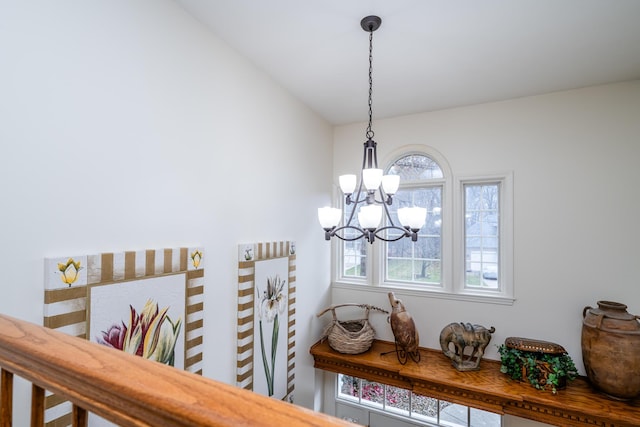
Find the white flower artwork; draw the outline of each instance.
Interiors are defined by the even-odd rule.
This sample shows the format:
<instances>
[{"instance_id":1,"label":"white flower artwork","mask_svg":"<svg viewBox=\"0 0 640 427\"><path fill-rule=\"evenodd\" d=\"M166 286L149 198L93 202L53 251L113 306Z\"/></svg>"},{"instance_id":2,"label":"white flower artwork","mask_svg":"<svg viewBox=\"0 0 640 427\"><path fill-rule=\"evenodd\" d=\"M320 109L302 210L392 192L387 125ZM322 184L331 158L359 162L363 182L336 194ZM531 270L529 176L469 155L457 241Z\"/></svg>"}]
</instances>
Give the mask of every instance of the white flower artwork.
<instances>
[{"instance_id":1,"label":"white flower artwork","mask_svg":"<svg viewBox=\"0 0 640 427\"><path fill-rule=\"evenodd\" d=\"M295 326L295 267L296 257L295 244L291 242L271 242L258 244L240 245L238 252L238 346L237 385L274 398L293 401Z\"/></svg>"}]
</instances>

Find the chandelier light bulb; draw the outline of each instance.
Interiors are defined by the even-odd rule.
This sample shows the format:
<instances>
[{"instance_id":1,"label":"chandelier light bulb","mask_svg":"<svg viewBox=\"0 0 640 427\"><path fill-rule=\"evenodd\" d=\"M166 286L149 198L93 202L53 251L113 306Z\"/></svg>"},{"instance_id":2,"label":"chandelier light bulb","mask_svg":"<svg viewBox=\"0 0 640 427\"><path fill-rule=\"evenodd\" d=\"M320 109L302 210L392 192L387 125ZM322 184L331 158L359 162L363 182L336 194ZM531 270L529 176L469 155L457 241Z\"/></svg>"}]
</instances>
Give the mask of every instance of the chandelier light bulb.
<instances>
[{"instance_id":1,"label":"chandelier light bulb","mask_svg":"<svg viewBox=\"0 0 640 427\"><path fill-rule=\"evenodd\" d=\"M367 190L374 191L380 187L382 181L383 175L383 170L375 168L368 168L362 170L362 176L363 182Z\"/></svg>"},{"instance_id":2,"label":"chandelier light bulb","mask_svg":"<svg viewBox=\"0 0 640 427\"><path fill-rule=\"evenodd\" d=\"M345 194L352 194L356 188L357 180L356 175L352 174L343 175L339 176L339 182L341 190Z\"/></svg>"},{"instance_id":3,"label":"chandelier light bulb","mask_svg":"<svg viewBox=\"0 0 640 427\"><path fill-rule=\"evenodd\" d=\"M408 227L412 230L419 230L425 224L426 220L426 215L427 211L426 208L418 207L404 207L397 210L399 220L403 226Z\"/></svg>"},{"instance_id":4,"label":"chandelier light bulb","mask_svg":"<svg viewBox=\"0 0 640 427\"><path fill-rule=\"evenodd\" d=\"M358 220L361 226L365 229L373 230L377 228L382 218L382 206L378 205L367 205L362 207L361 207L358 213Z\"/></svg>"},{"instance_id":5,"label":"chandelier light bulb","mask_svg":"<svg viewBox=\"0 0 640 427\"><path fill-rule=\"evenodd\" d=\"M400 175L384 175L382 178L382 185L384 192L388 195L394 195L397 191L399 187L400 179Z\"/></svg>"},{"instance_id":6,"label":"chandelier light bulb","mask_svg":"<svg viewBox=\"0 0 640 427\"><path fill-rule=\"evenodd\" d=\"M320 224L323 229L331 229L339 224L342 214L342 210L337 208L327 207L318 208L318 217Z\"/></svg>"}]
</instances>

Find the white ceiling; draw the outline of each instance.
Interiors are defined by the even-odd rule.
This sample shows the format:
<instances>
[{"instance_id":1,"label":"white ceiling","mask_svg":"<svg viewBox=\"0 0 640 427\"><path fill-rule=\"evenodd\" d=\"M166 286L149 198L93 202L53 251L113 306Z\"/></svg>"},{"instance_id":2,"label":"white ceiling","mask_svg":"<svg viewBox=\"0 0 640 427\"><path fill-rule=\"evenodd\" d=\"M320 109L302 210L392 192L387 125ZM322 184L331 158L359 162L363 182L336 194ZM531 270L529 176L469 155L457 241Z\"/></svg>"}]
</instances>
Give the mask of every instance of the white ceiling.
<instances>
[{"instance_id":1,"label":"white ceiling","mask_svg":"<svg viewBox=\"0 0 640 427\"><path fill-rule=\"evenodd\" d=\"M625 80L640 79L640 0L175 0L190 13L295 96L335 125L367 120L368 64L368 33L361 29L359 20L368 15L379 15L383 24L373 35L373 119L513 98Z\"/></svg>"}]
</instances>

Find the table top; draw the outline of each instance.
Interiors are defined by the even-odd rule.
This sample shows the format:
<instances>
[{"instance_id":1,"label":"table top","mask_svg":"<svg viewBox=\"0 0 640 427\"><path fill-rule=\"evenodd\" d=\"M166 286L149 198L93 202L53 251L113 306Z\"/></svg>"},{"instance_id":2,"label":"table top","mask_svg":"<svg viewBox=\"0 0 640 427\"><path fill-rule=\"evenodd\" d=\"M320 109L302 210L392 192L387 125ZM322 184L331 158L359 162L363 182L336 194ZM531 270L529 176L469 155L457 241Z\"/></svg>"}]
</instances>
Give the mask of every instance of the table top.
<instances>
[{"instance_id":1,"label":"table top","mask_svg":"<svg viewBox=\"0 0 640 427\"><path fill-rule=\"evenodd\" d=\"M398 360L393 342L375 340L367 352L356 355L343 354L332 349L325 340L318 342L311 347L310 352L314 358L316 368L361 378L412 390L417 393L501 414L509 414L560 426L600 425L609 427L620 426L640 426L640 399L629 401L615 400L594 389L585 377L580 377L568 383L567 387L554 393L550 390L539 390L527 383L514 380L500 372L500 361L482 359L479 370L462 372L453 367L450 360L440 351L421 347L419 364L410 359L403 365Z\"/></svg>"}]
</instances>

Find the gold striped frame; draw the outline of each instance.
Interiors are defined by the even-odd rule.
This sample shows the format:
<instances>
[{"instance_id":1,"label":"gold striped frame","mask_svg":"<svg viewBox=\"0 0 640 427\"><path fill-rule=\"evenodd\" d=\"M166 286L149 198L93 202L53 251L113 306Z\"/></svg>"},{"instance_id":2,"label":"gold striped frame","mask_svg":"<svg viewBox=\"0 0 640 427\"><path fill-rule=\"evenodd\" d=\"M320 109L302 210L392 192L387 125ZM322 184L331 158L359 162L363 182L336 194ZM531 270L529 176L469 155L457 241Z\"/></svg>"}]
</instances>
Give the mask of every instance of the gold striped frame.
<instances>
[{"instance_id":1,"label":"gold striped frame","mask_svg":"<svg viewBox=\"0 0 640 427\"><path fill-rule=\"evenodd\" d=\"M283 400L293 401L295 370L295 317L296 295L296 250L295 243L291 241L279 241L239 245L238 270L238 317L237 340L237 386L249 390L253 390L254 381L253 377L254 357L253 351L254 341L254 333L255 275L255 262L278 258L288 257L288 302L287 311L288 315L287 338L287 393Z\"/></svg>"},{"instance_id":2,"label":"gold striped frame","mask_svg":"<svg viewBox=\"0 0 640 427\"><path fill-rule=\"evenodd\" d=\"M185 322L184 369L202 376L203 351L204 269L202 248L198 247L189 248L183 247L76 256L45 259L44 326L53 329L86 339L88 331L88 299L90 286L101 285L172 275L183 274L185 278ZM59 396L46 392L45 405L45 423L47 427L63 427L71 425L71 404Z\"/></svg>"}]
</instances>

